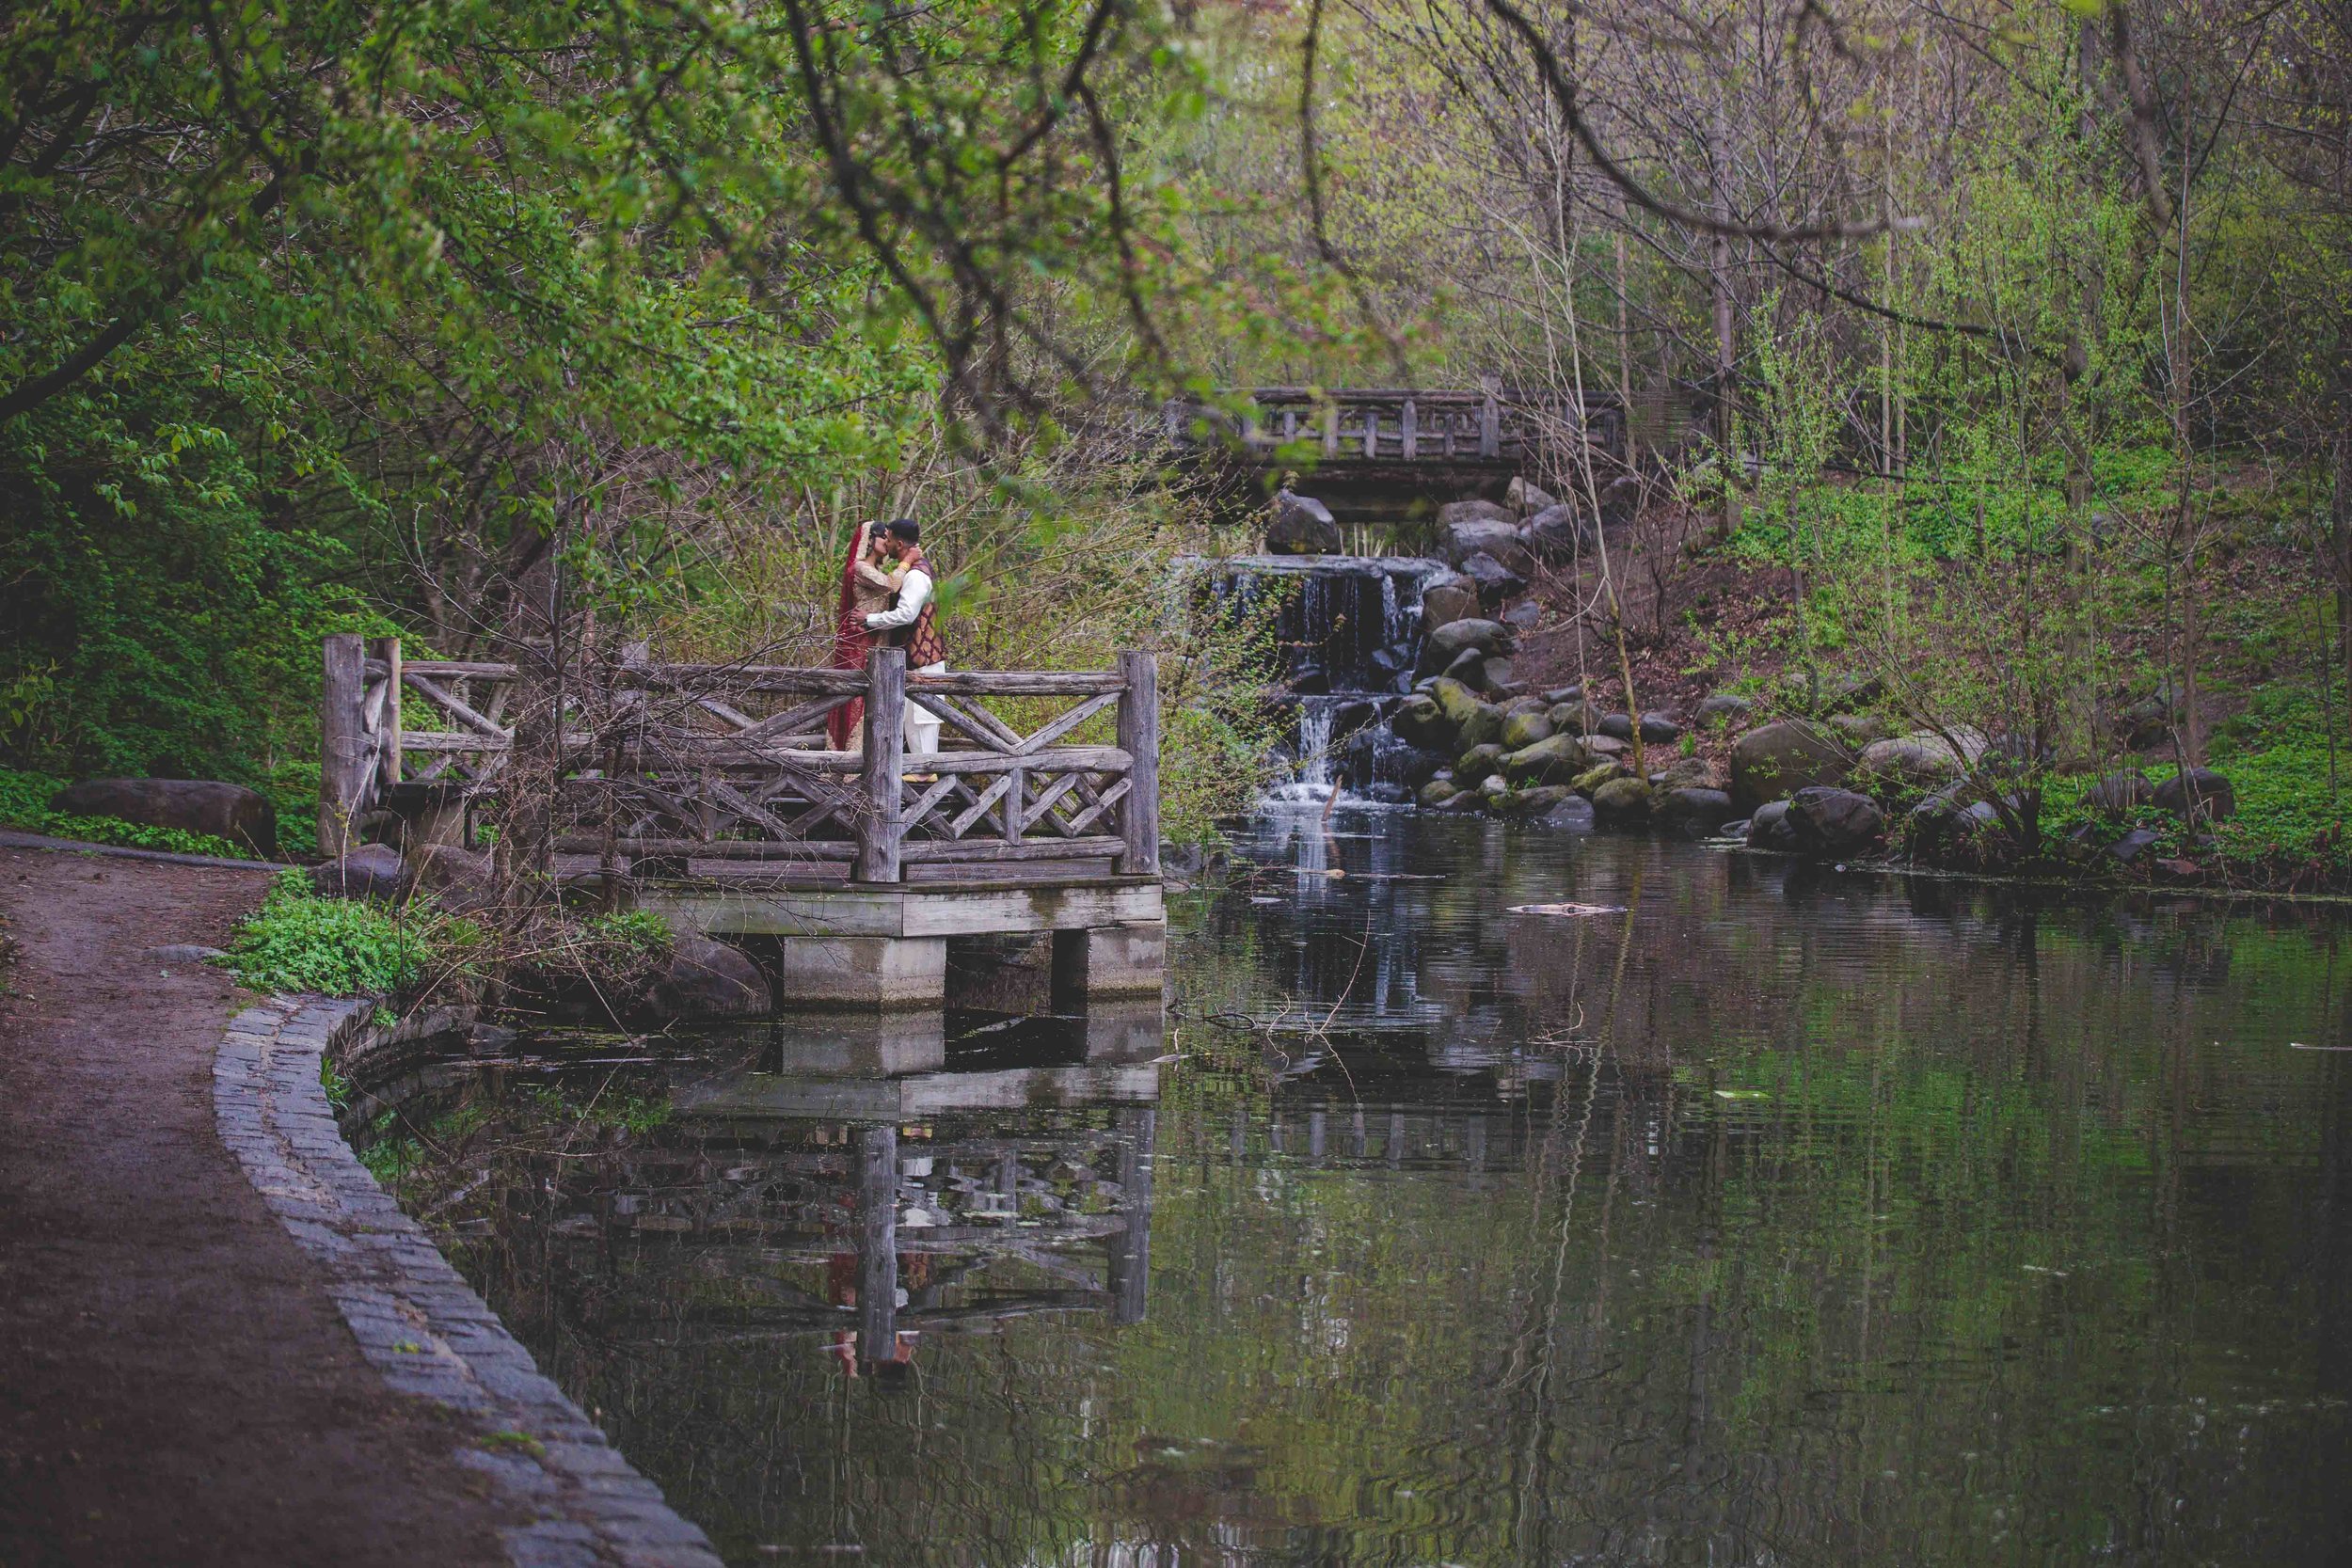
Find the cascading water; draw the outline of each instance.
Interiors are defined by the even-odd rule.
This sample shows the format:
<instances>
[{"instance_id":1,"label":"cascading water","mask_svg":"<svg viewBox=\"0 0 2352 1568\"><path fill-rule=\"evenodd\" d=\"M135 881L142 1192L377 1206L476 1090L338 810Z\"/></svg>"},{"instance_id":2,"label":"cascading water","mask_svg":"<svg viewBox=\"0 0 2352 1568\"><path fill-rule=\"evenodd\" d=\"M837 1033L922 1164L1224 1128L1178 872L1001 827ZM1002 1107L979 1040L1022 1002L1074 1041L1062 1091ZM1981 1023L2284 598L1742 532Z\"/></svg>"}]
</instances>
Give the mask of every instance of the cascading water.
<instances>
[{"instance_id":1,"label":"cascading water","mask_svg":"<svg viewBox=\"0 0 2352 1568\"><path fill-rule=\"evenodd\" d=\"M1448 571L1441 562L1404 557L1249 556L1203 562L1222 597L1248 606L1277 585L1295 587L1283 597L1275 633L1283 659L1284 689L1275 698L1295 715L1288 754L1291 777L1269 791L1269 803L1326 804L1336 789L1347 798L1402 802L1410 793L1389 765L1406 752L1384 722L1400 696L1410 689L1421 647L1421 595L1425 583Z\"/></svg>"}]
</instances>

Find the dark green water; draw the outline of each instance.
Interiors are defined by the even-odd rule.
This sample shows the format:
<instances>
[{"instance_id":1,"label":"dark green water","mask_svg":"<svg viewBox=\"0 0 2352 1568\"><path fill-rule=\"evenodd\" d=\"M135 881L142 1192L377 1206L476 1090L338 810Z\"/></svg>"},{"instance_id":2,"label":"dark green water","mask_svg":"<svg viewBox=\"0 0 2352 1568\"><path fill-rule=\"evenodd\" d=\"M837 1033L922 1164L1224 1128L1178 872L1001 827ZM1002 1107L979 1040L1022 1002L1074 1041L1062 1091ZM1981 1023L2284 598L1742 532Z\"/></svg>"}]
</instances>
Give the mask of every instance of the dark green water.
<instances>
[{"instance_id":1,"label":"dark green water","mask_svg":"<svg viewBox=\"0 0 2352 1568\"><path fill-rule=\"evenodd\" d=\"M404 1199L456 1233L462 1264L551 1372L733 1560L1176 1568L1177 1563L2313 1563L2342 1560L2352 1531L2352 926L2315 909L2053 904L1979 885L1842 878L1690 846L1544 836L1486 822L1400 816L1263 826L1231 886L1176 901L1171 1016L967 1031L798 1024L649 1048L582 1044L524 1065L476 1069L407 1113L441 1147L405 1177ZM1513 913L1565 902L1605 913Z\"/></svg>"}]
</instances>

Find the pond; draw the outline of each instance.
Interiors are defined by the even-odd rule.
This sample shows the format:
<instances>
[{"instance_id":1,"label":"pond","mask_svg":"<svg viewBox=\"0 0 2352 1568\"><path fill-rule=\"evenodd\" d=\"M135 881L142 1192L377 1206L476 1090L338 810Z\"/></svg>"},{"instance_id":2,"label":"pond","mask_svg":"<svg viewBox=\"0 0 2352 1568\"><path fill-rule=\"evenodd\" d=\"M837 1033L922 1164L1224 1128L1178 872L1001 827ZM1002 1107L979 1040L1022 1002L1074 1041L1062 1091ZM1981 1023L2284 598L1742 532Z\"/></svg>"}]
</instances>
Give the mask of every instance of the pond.
<instances>
[{"instance_id":1,"label":"pond","mask_svg":"<svg viewBox=\"0 0 2352 1568\"><path fill-rule=\"evenodd\" d=\"M656 1041L552 1036L453 1060L423 1076L366 1152L554 1376L736 1563L849 1557L869 1564L2035 1562L2325 1562L2352 1536L2352 1040L2346 920L2319 906L2056 901L2014 887L1837 873L1697 845L1559 836L1478 819L1345 812L1260 820L1216 886L1171 900L1170 1011L1020 1019L1016 968L1002 1010L923 1021L793 1020Z\"/></svg>"}]
</instances>

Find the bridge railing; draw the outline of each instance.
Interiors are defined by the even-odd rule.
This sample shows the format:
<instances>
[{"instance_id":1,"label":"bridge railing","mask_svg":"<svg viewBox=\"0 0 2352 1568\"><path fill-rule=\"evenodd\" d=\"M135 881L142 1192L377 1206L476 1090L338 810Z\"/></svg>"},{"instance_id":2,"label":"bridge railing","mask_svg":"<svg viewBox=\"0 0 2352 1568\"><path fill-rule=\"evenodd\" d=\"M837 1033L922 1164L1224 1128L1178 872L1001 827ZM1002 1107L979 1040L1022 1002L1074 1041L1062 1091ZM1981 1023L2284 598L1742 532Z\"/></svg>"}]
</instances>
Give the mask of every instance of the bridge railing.
<instances>
[{"instance_id":1,"label":"bridge railing","mask_svg":"<svg viewBox=\"0 0 2352 1568\"><path fill-rule=\"evenodd\" d=\"M1149 654L1126 653L1110 672L982 672L910 675L899 649L875 649L863 670L654 663L638 657L538 672L515 663L404 659L397 639L326 639L320 832L325 847L351 842L378 812L447 820L482 801L525 787L543 797L557 853L596 856L610 870L682 876L691 860L835 865L860 882L900 882L913 865L969 868L925 874L933 880L1030 861L1103 861L1118 875L1156 875L1159 833L1157 671ZM910 702L941 721L939 752L908 755L903 724ZM827 719L848 705L860 704L853 751L827 745ZM1088 729L1110 729L1112 744L1081 743Z\"/></svg>"},{"instance_id":2,"label":"bridge railing","mask_svg":"<svg viewBox=\"0 0 2352 1568\"><path fill-rule=\"evenodd\" d=\"M1162 436L1172 445L1197 445L1205 428L1214 437L1271 460L1282 450L1319 451L1328 461L1524 464L1581 436L1614 452L1622 446L1623 413L1613 393L1588 393L1581 405L1557 393L1509 388L1491 383L1477 390L1273 387L1250 388L1241 412L1179 397L1161 405Z\"/></svg>"}]
</instances>

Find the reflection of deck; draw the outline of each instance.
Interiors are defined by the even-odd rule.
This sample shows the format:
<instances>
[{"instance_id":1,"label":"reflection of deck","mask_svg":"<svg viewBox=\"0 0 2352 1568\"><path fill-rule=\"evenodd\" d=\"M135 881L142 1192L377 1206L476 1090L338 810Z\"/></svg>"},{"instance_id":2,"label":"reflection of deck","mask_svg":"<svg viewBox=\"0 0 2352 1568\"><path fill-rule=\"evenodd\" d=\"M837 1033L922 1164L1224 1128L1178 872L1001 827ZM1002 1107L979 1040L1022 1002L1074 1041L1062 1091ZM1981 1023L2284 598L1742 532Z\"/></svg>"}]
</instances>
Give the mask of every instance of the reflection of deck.
<instances>
[{"instance_id":1,"label":"reflection of deck","mask_svg":"<svg viewBox=\"0 0 2352 1568\"><path fill-rule=\"evenodd\" d=\"M992 1071L918 1073L891 1078L822 1078L754 1073L683 1089L675 1101L678 1115L694 1117L786 1118L885 1121L930 1117L952 1110L1009 1110L1099 1103L1150 1103L1158 1097L1158 1068L1146 1065L1000 1069Z\"/></svg>"}]
</instances>

